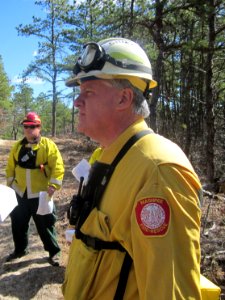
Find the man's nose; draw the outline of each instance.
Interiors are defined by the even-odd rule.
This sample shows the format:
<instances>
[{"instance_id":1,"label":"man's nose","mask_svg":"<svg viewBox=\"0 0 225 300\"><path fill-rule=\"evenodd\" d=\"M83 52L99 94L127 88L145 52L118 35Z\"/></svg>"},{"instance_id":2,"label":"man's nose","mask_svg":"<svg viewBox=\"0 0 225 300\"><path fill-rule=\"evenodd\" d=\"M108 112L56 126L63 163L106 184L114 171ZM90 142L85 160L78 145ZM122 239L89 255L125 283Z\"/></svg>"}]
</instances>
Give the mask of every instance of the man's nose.
<instances>
[{"instance_id":1,"label":"man's nose","mask_svg":"<svg viewBox=\"0 0 225 300\"><path fill-rule=\"evenodd\" d=\"M80 94L74 101L74 105L75 107L79 107L81 102L81 101L80 97L81 99Z\"/></svg>"},{"instance_id":2,"label":"man's nose","mask_svg":"<svg viewBox=\"0 0 225 300\"><path fill-rule=\"evenodd\" d=\"M83 99L82 95L78 95L76 99L74 100L73 105L76 107L80 107L84 100Z\"/></svg>"}]
</instances>

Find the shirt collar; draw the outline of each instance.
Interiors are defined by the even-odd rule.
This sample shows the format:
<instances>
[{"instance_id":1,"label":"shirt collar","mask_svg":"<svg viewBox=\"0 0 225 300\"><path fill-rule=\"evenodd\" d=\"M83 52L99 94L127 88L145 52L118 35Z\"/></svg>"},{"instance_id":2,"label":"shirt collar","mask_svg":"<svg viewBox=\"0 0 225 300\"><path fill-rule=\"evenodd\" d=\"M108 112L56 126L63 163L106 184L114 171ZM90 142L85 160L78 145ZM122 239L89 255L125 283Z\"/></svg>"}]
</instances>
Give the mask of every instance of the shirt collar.
<instances>
[{"instance_id":1,"label":"shirt collar","mask_svg":"<svg viewBox=\"0 0 225 300\"><path fill-rule=\"evenodd\" d=\"M139 119L127 128L111 145L105 149L104 149L100 159L101 162L108 164L110 164L113 160L119 151L130 137L131 137L138 132L142 130L148 129L147 123L143 120L145 119Z\"/></svg>"}]
</instances>

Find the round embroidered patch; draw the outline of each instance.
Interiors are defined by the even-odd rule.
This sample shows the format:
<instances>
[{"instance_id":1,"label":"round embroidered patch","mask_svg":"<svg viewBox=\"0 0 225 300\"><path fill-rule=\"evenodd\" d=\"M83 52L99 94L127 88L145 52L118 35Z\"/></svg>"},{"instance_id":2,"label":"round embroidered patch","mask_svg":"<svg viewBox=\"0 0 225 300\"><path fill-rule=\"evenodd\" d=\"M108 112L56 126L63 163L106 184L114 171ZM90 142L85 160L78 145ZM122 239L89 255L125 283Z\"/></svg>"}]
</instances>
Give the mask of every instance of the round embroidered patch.
<instances>
[{"instance_id":1,"label":"round embroidered patch","mask_svg":"<svg viewBox=\"0 0 225 300\"><path fill-rule=\"evenodd\" d=\"M141 200L137 203L136 210L136 218L138 223L141 230L145 235L154 236L165 235L168 229L170 218L170 209L168 204L166 200L165 199L157 198L146 198Z\"/></svg>"}]
</instances>

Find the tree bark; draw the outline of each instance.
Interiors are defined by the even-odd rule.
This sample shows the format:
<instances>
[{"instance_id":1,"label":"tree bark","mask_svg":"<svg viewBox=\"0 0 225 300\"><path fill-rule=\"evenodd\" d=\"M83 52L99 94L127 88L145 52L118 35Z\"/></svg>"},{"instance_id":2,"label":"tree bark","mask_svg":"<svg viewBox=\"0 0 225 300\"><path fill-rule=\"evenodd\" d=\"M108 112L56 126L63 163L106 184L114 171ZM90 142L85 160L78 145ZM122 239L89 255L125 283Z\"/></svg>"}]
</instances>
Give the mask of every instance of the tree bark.
<instances>
[{"instance_id":1,"label":"tree bark","mask_svg":"<svg viewBox=\"0 0 225 300\"><path fill-rule=\"evenodd\" d=\"M206 61L206 77L205 81L206 85L206 113L205 117L207 134L206 132L206 155L207 167L206 165L207 171L207 178L209 182L213 182L214 178L214 147L215 131L214 118L215 120L214 111L214 107L213 84L213 59L215 40L216 36L215 31L215 13L214 0L209 0L209 4L208 9L209 7L208 20L208 28L209 32L208 37L208 48L209 50L207 54Z\"/></svg>"}]
</instances>

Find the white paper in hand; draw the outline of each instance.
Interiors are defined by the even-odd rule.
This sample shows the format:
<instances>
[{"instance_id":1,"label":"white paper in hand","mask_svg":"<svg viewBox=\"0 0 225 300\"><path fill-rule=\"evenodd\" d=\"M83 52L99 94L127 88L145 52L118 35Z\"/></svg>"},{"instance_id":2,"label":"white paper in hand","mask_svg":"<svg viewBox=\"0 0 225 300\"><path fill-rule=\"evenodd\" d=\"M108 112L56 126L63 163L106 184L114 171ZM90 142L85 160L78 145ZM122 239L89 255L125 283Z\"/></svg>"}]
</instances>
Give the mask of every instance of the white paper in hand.
<instances>
[{"instance_id":1,"label":"white paper in hand","mask_svg":"<svg viewBox=\"0 0 225 300\"><path fill-rule=\"evenodd\" d=\"M75 232L75 230L73 229L68 229L65 231L66 241L69 243L71 243L73 239Z\"/></svg>"},{"instance_id":2,"label":"white paper in hand","mask_svg":"<svg viewBox=\"0 0 225 300\"><path fill-rule=\"evenodd\" d=\"M0 184L0 223L4 221L7 217L18 204L15 192L13 189L7 186Z\"/></svg>"},{"instance_id":3,"label":"white paper in hand","mask_svg":"<svg viewBox=\"0 0 225 300\"><path fill-rule=\"evenodd\" d=\"M41 191L39 194L39 204L37 212L37 214L42 215L44 215L49 214L53 212L53 197L49 197L48 193L45 191Z\"/></svg>"},{"instance_id":4,"label":"white paper in hand","mask_svg":"<svg viewBox=\"0 0 225 300\"><path fill-rule=\"evenodd\" d=\"M72 173L79 182L80 180L80 178L83 177L84 179L84 185L87 181L88 177L91 166L86 159L83 159L73 168Z\"/></svg>"}]
</instances>

